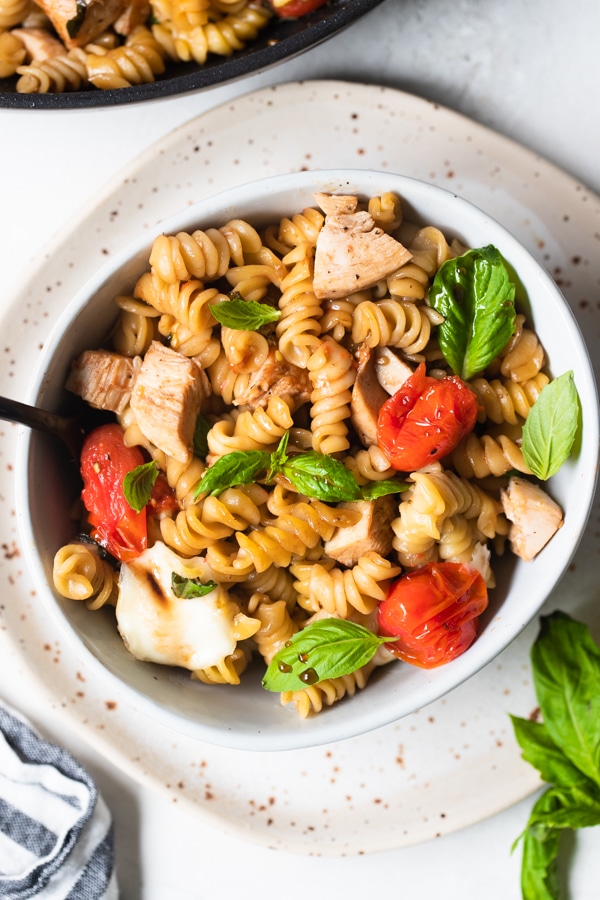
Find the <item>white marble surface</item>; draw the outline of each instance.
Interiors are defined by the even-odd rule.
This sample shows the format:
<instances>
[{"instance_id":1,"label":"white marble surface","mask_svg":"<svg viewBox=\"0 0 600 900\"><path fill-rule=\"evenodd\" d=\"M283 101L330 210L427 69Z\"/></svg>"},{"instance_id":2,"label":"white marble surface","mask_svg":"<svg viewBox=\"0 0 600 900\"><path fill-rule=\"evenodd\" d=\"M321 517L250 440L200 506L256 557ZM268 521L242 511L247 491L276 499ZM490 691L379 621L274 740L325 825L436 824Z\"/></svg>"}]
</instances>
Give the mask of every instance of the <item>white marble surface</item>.
<instances>
[{"instance_id":1,"label":"white marble surface","mask_svg":"<svg viewBox=\"0 0 600 900\"><path fill-rule=\"evenodd\" d=\"M399 88L446 105L518 141L559 166L599 193L600 107L597 102L600 68L597 40L600 35L600 7L596 0L571 0L568 8L559 0L454 0L387 0L363 20L321 46L288 63L235 84L176 99L114 109L59 112L0 110L0 258L3 302L8 302L28 267L56 231L62 229L116 172L161 136L205 110L243 92L282 81L319 78L348 79ZM224 836L166 798L138 785L104 761L80 736L62 730L60 739L93 773L115 817L118 877L125 900L155 900L244 896L251 899L274 895L291 900L337 896L359 900L375 889L421 900L442 896L508 900L519 897L519 851L511 855L510 846L526 821L531 799L477 825L428 843L376 855L351 858L301 858ZM578 835L569 878L572 900L597 898L597 828Z\"/></svg>"}]
</instances>

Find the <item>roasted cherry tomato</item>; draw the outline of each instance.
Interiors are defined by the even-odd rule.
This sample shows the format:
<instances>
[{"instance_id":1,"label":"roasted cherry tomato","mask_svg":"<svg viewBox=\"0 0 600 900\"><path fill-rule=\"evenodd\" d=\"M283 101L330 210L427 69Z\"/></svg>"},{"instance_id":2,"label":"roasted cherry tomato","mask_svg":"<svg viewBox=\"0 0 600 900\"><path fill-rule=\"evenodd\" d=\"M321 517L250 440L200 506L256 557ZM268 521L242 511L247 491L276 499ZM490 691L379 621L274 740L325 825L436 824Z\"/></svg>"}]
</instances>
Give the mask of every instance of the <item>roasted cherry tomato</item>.
<instances>
[{"instance_id":1,"label":"roasted cherry tomato","mask_svg":"<svg viewBox=\"0 0 600 900\"><path fill-rule=\"evenodd\" d=\"M153 515L160 516L164 513L177 512L180 508L174 491L169 485L166 477L164 473L160 472L153 487L150 499L147 506L147 511L149 515Z\"/></svg>"},{"instance_id":2,"label":"roasted cherry tomato","mask_svg":"<svg viewBox=\"0 0 600 900\"><path fill-rule=\"evenodd\" d=\"M88 512L88 520L92 528L92 537L111 554L123 562L140 555L147 546L146 508L138 513L128 503L123 492L123 480L126 474L145 461L141 451L138 447L126 448L123 439L123 432L118 424L107 424L97 428L88 435L82 448L80 464L84 486L81 497Z\"/></svg>"},{"instance_id":3,"label":"roasted cherry tomato","mask_svg":"<svg viewBox=\"0 0 600 900\"><path fill-rule=\"evenodd\" d=\"M487 589L482 575L473 567L453 562L434 562L408 572L393 583L385 600L380 602L377 613L379 633L383 636L396 636L400 639L385 645L390 652L404 661L423 668L433 668L453 660L467 649L476 637L479 615L486 609L488 602Z\"/></svg>"},{"instance_id":4,"label":"roasted cherry tomato","mask_svg":"<svg viewBox=\"0 0 600 900\"><path fill-rule=\"evenodd\" d=\"M271 4L277 16L284 18L299 17L315 10L324 5L329 0L290 0L282 6L275 6L271 0Z\"/></svg>"},{"instance_id":5,"label":"roasted cherry tomato","mask_svg":"<svg viewBox=\"0 0 600 900\"><path fill-rule=\"evenodd\" d=\"M388 458L392 467L402 472L411 472L419 469L431 462L441 459L453 450L459 442L473 430L476 421L478 409L477 397L464 381L456 375L438 379L426 375L425 366L422 362L395 394L382 405L378 419L377 442Z\"/></svg>"}]
</instances>

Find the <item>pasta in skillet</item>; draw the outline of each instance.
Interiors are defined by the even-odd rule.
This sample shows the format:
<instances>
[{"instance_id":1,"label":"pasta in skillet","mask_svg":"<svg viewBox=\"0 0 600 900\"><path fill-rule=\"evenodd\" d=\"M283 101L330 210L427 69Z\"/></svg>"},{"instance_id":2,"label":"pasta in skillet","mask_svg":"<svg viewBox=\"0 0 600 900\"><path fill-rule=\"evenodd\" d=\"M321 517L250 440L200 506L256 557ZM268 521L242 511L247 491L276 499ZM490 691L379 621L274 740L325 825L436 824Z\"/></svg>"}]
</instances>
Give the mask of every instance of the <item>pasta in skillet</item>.
<instances>
[{"instance_id":1,"label":"pasta in skillet","mask_svg":"<svg viewBox=\"0 0 600 900\"><path fill-rule=\"evenodd\" d=\"M207 685L238 685L254 657L269 666L299 637L327 622L343 622L377 633L379 610L407 574L435 571L471 576L484 598L494 585L493 561L507 545L524 557L512 535L519 523L513 507L521 482L512 473L532 476L520 447L523 425L549 379L542 346L522 315L515 315L498 351L472 378L458 379L443 349L445 315L430 302L437 275L453 262L468 269L469 251L433 227L403 220L401 197L388 193L375 197L315 195L315 207L293 212L262 230L238 219L193 234L161 235L152 244L148 266L129 296L115 297L116 321L108 344L76 359L66 386L93 407L112 410L115 421L90 433L82 455L83 493L82 536L56 553L54 587L66 598L85 601L91 609L112 604L125 645L140 659L179 666ZM382 413L401 396L418 404L433 391L451 389L467 404L471 421L463 434L458 411L444 412L455 432L452 444L423 457L429 434L416 435L413 467ZM363 688L376 668L395 659L392 641L352 670L319 678L309 669L304 686L280 690L281 700L306 717ZM106 511L106 486L123 498L115 522ZM536 485L552 513L554 531L562 524L559 507ZM349 239L358 256L340 263L339 241L347 260Z\"/></svg>"}]
</instances>

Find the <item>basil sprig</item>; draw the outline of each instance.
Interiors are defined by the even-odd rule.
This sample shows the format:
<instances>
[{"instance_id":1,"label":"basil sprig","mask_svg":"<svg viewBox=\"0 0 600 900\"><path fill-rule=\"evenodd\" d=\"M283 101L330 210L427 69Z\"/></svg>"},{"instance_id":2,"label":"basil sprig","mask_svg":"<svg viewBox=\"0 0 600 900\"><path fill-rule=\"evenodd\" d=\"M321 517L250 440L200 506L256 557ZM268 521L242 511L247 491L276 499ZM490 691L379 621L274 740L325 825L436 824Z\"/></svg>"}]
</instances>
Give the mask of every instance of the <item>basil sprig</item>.
<instances>
[{"instance_id":1,"label":"basil sprig","mask_svg":"<svg viewBox=\"0 0 600 900\"><path fill-rule=\"evenodd\" d=\"M524 459L531 470L539 479L546 480L557 472L569 456L577 433L580 414L580 402L572 371L568 371L545 385L532 408L523 426L521 447Z\"/></svg>"},{"instance_id":2,"label":"basil sprig","mask_svg":"<svg viewBox=\"0 0 600 900\"><path fill-rule=\"evenodd\" d=\"M380 645L396 639L388 637L379 637L366 628L351 621L333 618L327 618L313 622L297 633L279 650L270 663L263 679L263 686L270 691L297 691L322 681L350 674L368 663L372 658Z\"/></svg>"},{"instance_id":3,"label":"basil sprig","mask_svg":"<svg viewBox=\"0 0 600 900\"><path fill-rule=\"evenodd\" d=\"M455 374L467 381L483 370L498 355L515 331L515 285L510 281L508 271L500 253L492 244L479 249L470 250L458 257L447 261L438 270L428 295L429 304L445 318L438 328L438 337L441 351Z\"/></svg>"},{"instance_id":4,"label":"basil sprig","mask_svg":"<svg viewBox=\"0 0 600 900\"><path fill-rule=\"evenodd\" d=\"M531 651L533 679L542 718L541 723L511 716L516 737L525 760L538 769L547 787L533 806L525 830L515 843L522 839L521 885L523 900L557 900L560 895L557 867L561 835L566 831L600 824L600 650L586 626L559 610L542 618L540 631Z\"/></svg>"},{"instance_id":5,"label":"basil sprig","mask_svg":"<svg viewBox=\"0 0 600 900\"><path fill-rule=\"evenodd\" d=\"M217 583L211 580L203 584L199 578L190 579L179 575L175 572L171 573L171 587L175 596L182 599L187 599L205 596L217 588Z\"/></svg>"},{"instance_id":6,"label":"basil sprig","mask_svg":"<svg viewBox=\"0 0 600 900\"><path fill-rule=\"evenodd\" d=\"M222 325L234 330L255 331L267 324L277 321L281 315L280 311L267 304L249 300L244 300L240 295L234 295L230 300L208 306L214 318Z\"/></svg>"},{"instance_id":7,"label":"basil sprig","mask_svg":"<svg viewBox=\"0 0 600 900\"><path fill-rule=\"evenodd\" d=\"M409 488L407 484L395 479L384 480L361 487L352 473L342 462L328 455L310 451L289 457L286 452L289 436L287 431L274 452L256 450L232 452L221 457L204 473L195 490L195 500L201 494L217 495L230 487L258 482L269 484L280 474L300 493L311 498L329 502L355 501L362 499L372 500L384 495L403 491Z\"/></svg>"},{"instance_id":8,"label":"basil sprig","mask_svg":"<svg viewBox=\"0 0 600 900\"><path fill-rule=\"evenodd\" d=\"M149 502L153 488L159 473L159 469L156 461L152 460L149 462L138 466L126 474L123 481L123 493L128 503L136 512L140 512Z\"/></svg>"}]
</instances>

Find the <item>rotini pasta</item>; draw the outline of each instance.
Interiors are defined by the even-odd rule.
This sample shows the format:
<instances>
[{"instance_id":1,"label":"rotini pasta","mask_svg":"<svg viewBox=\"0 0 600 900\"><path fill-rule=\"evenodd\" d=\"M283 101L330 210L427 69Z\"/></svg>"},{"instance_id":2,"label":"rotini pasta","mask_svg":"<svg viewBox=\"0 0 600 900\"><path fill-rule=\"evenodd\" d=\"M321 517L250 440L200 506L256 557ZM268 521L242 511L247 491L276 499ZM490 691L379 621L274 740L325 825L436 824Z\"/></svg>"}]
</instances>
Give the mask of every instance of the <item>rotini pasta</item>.
<instances>
[{"instance_id":1,"label":"rotini pasta","mask_svg":"<svg viewBox=\"0 0 600 900\"><path fill-rule=\"evenodd\" d=\"M281 654L321 623L378 629L378 611L406 577L430 565L456 567L491 590L495 585L493 559L503 551L511 526L501 497L514 470L530 475L521 446L523 426L550 378L543 370L544 350L523 316L517 316L512 336L495 359L467 383L453 374L437 339L445 317L427 301L438 269L463 251L434 226L407 222L399 196L386 193L371 198L314 196L321 209L302 209L258 229L239 217L203 230L159 235L152 244L147 266L130 293L115 297L116 320L108 347L82 354L71 369L79 373L91 361L126 373L126 391L117 377L87 378L85 398L94 407L113 411L124 450L133 450L144 462L128 473L142 494L143 541L139 545L131 520L102 539L115 559L101 557L92 546L74 541L57 552L54 570L55 589L65 597L85 600L91 608L114 604L118 626L134 656L188 669L204 685L234 685L251 676L252 655L269 668L280 665ZM450 385L469 406L451 406L451 418L472 417L453 443L439 452L438 418L449 410L419 412L419 438L427 447L431 428L437 442L425 460L403 471L384 435L387 405L417 393L415 402ZM365 234L400 245L386 271L378 258L371 274L360 272L360 290L326 289L320 240L335 257L332 240L353 241L358 222L363 267ZM301 689L280 691L281 702L307 717L364 687L373 669L394 657L388 643L367 663L346 674L319 675L309 667ZM218 0L217 20L209 0L190 0L183 6L156 0L157 27L166 29L175 43L218 23L220 39L228 39L222 22L245 18L248 8L237 0ZM88 508L95 536L102 516ZM123 479L113 488L128 502Z\"/></svg>"},{"instance_id":2,"label":"rotini pasta","mask_svg":"<svg viewBox=\"0 0 600 900\"><path fill-rule=\"evenodd\" d=\"M120 16L107 17L118 8L114 3L104 15L83 15L74 34L70 9L46 0L2 0L0 7L0 77L17 76L16 90L23 93L41 93L94 88L108 90L150 83L162 75L168 64L193 61L202 66L212 56L227 57L242 50L259 36L271 21L272 13L268 6L246 0L186 0L177 3L164 0L151 0L151 4L123 5ZM54 41L58 48L50 53L49 41ZM48 46L42 56L39 46L45 41ZM29 34L33 28L39 33L34 40ZM23 43L19 37L19 30L25 35Z\"/></svg>"}]
</instances>

